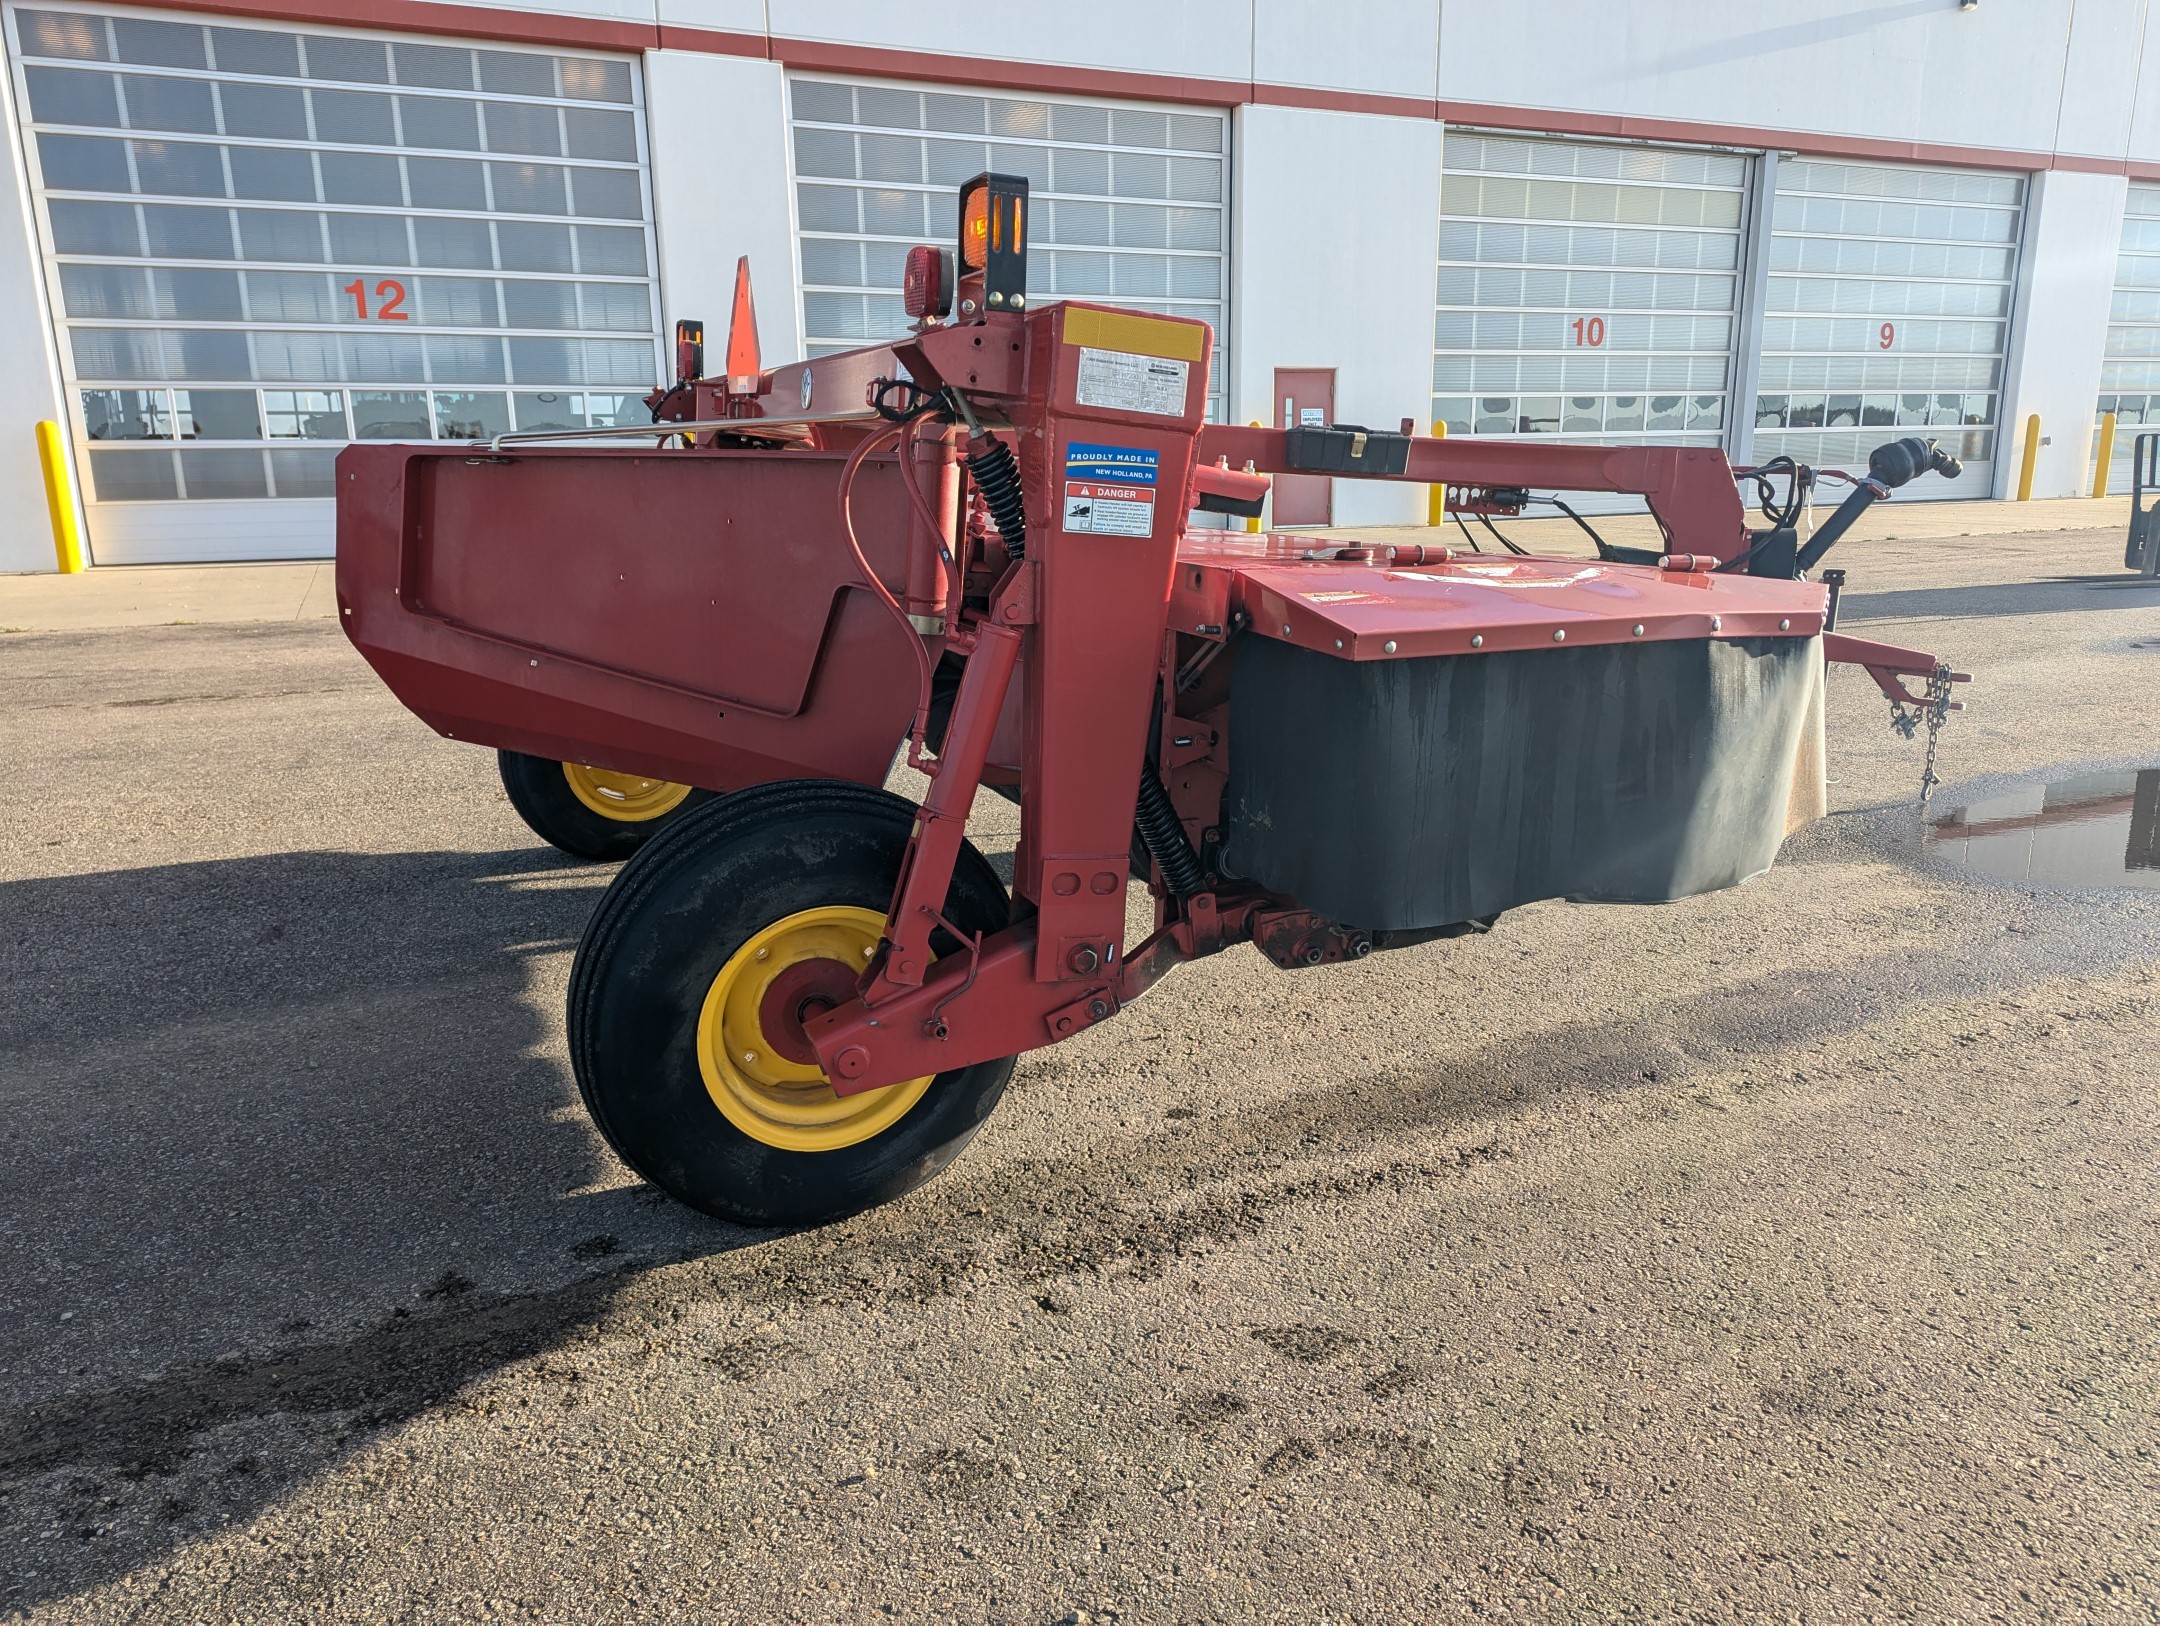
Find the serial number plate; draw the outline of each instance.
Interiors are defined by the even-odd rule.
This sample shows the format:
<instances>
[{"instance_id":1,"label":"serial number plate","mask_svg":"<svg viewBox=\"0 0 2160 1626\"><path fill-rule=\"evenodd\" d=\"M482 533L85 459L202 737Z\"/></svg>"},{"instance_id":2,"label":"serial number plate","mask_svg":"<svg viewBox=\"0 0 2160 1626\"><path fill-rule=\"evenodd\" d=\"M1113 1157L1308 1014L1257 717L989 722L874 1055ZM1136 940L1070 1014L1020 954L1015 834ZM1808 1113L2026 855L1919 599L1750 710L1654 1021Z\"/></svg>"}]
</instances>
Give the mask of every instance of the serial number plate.
<instances>
[{"instance_id":1,"label":"serial number plate","mask_svg":"<svg viewBox=\"0 0 2160 1626\"><path fill-rule=\"evenodd\" d=\"M1183 360L1083 347L1080 351L1076 396L1079 405L1174 417L1184 416L1190 364Z\"/></svg>"}]
</instances>

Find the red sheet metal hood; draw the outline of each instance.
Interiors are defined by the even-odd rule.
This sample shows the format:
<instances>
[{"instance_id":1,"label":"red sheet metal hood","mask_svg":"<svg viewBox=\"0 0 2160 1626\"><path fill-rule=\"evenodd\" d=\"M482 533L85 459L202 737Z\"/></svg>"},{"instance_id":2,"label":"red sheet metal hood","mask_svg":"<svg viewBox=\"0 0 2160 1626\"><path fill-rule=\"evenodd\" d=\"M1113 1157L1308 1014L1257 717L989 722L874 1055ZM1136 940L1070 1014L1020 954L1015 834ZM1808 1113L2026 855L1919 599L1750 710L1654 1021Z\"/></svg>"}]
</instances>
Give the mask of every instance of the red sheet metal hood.
<instances>
[{"instance_id":1,"label":"red sheet metal hood","mask_svg":"<svg viewBox=\"0 0 2160 1626\"><path fill-rule=\"evenodd\" d=\"M1638 640L1815 636L1822 631L1828 594L1816 583L1579 560L1488 554L1458 555L1411 564L1390 563L1387 544L1266 534L1190 534L1180 552L1169 619L1178 631L1223 626L1240 610L1262 635L1356 661Z\"/></svg>"}]
</instances>

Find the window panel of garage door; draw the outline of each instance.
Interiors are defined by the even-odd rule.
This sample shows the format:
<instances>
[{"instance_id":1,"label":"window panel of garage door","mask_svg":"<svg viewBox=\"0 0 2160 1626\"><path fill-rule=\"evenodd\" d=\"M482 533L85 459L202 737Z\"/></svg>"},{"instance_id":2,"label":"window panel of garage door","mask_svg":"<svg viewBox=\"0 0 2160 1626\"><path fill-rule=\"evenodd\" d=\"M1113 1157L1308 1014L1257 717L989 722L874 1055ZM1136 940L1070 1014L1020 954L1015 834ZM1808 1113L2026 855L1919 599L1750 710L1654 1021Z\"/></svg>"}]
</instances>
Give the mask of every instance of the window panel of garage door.
<instances>
[{"instance_id":1,"label":"window panel of garage door","mask_svg":"<svg viewBox=\"0 0 2160 1626\"><path fill-rule=\"evenodd\" d=\"M1754 447L1759 461L1782 453L1816 466L1862 468L1872 447L1908 432L1932 436L1968 463L1962 479L1913 488L1916 497L1985 495L1991 482L2022 219L2024 181L2015 175L1789 160L1778 169Z\"/></svg>"},{"instance_id":2,"label":"window panel of garage door","mask_svg":"<svg viewBox=\"0 0 2160 1626\"><path fill-rule=\"evenodd\" d=\"M10 8L9 40L94 506L110 502L328 496L335 445L349 438L463 437L525 425L575 427L633 417L660 364L639 80L627 60L116 15L76 9Z\"/></svg>"},{"instance_id":3,"label":"window panel of garage door","mask_svg":"<svg viewBox=\"0 0 2160 1626\"><path fill-rule=\"evenodd\" d=\"M1440 262L1436 302L1432 415L1456 435L1546 435L1583 440L1719 443L1725 427L1737 308L1747 161L1724 153L1449 132L1445 145Z\"/></svg>"},{"instance_id":4,"label":"window panel of garage door","mask_svg":"<svg viewBox=\"0 0 2160 1626\"><path fill-rule=\"evenodd\" d=\"M957 236L957 187L984 170L1028 176L1031 202L1030 297L1036 303L1067 296L1207 320L1217 333L1209 415L1220 417L1227 268L1228 119L1220 112L1041 100L798 78L791 85L806 332L812 356L898 336L908 327L899 294L903 257L915 243L950 244Z\"/></svg>"},{"instance_id":5,"label":"window panel of garage door","mask_svg":"<svg viewBox=\"0 0 2160 1626\"><path fill-rule=\"evenodd\" d=\"M2129 189L2104 354L2102 382L2097 412L2117 414L2117 434L2108 485L2111 494L2132 490L2132 461L2137 435L2160 430L2160 186L2132 185ZM2096 420L2091 459L2097 461L2099 428Z\"/></svg>"}]
</instances>

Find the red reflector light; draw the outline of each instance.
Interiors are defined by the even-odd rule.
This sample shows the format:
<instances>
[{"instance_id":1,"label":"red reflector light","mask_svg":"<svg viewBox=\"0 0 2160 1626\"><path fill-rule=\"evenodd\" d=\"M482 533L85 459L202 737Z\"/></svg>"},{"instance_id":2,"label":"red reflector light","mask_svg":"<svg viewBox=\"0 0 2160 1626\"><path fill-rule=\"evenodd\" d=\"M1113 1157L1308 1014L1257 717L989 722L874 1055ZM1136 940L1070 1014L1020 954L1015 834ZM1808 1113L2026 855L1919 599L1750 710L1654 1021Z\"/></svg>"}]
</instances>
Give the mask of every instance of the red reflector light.
<instances>
[{"instance_id":1,"label":"red reflector light","mask_svg":"<svg viewBox=\"0 0 2160 1626\"><path fill-rule=\"evenodd\" d=\"M903 307L910 317L919 320L944 316L950 308L951 295L948 252L929 245L919 245L909 250L904 263L903 288Z\"/></svg>"}]
</instances>

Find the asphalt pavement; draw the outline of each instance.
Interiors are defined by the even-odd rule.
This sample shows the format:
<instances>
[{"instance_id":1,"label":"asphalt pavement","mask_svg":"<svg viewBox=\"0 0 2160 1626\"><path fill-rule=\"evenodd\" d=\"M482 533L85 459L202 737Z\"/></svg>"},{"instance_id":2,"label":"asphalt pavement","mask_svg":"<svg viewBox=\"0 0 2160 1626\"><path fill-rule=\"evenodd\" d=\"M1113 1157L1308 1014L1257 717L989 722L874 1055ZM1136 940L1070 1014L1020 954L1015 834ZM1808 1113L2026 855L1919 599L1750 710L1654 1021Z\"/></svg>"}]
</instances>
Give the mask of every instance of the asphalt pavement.
<instances>
[{"instance_id":1,"label":"asphalt pavement","mask_svg":"<svg viewBox=\"0 0 2160 1626\"><path fill-rule=\"evenodd\" d=\"M674 1207L617 1164L579 1109L561 1034L569 954L611 871L567 862L524 831L481 750L442 740L398 707L325 619L0 634L0 1617L41 1622L1083 1622L2156 1622L2160 1609L2160 899L2133 869L2045 887L1965 874L1923 840L1920 751L1858 671L1830 677L1831 813L1749 886L1652 910L1538 904L1473 937L1285 974L1246 947L1179 971L1119 1019L1023 1061L1000 1111L951 1172L894 1206L819 1231L746 1233ZM2111 532L1846 543L1848 631L1930 647L1978 678L1943 736L1935 811L2160 764L2160 586L2127 577ZM978 839L1009 853L1012 813L986 802Z\"/></svg>"}]
</instances>

